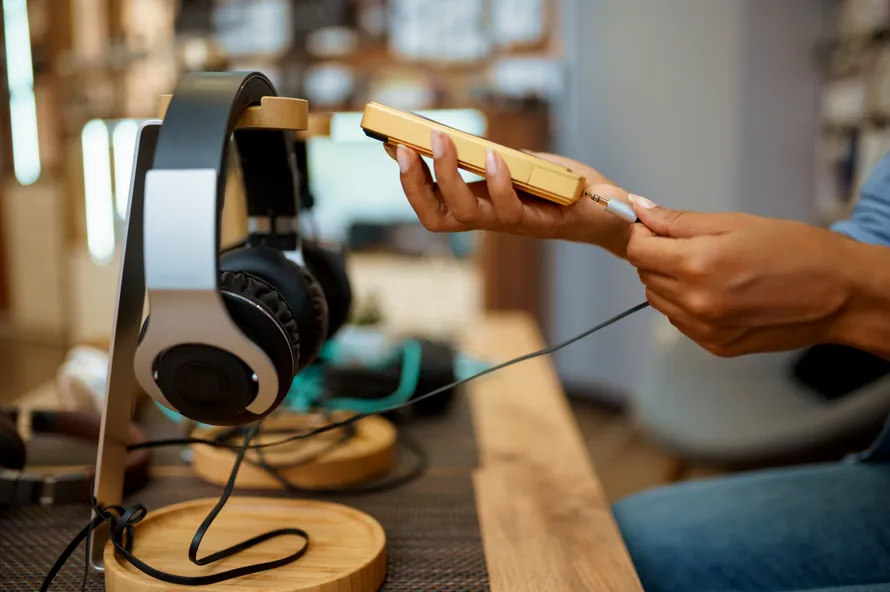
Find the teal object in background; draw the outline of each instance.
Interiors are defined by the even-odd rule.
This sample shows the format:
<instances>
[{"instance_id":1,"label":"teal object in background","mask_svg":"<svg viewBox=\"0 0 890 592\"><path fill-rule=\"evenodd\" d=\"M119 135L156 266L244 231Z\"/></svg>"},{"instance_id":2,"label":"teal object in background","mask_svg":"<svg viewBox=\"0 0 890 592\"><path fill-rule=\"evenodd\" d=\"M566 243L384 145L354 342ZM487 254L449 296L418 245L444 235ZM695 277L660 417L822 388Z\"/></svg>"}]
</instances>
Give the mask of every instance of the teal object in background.
<instances>
[{"instance_id":1,"label":"teal object in background","mask_svg":"<svg viewBox=\"0 0 890 592\"><path fill-rule=\"evenodd\" d=\"M360 413L373 413L408 401L417 388L421 364L421 345L415 340L406 340L395 350L394 354L379 360L369 366L383 367L393 362L401 354L403 360L400 381L396 390L388 396L375 399L363 399L344 397L329 398L320 402L320 407L328 411L350 411ZM304 412L311 408L322 398L324 386L319 377L310 376L304 379L305 371L296 377L283 405L298 412ZM331 364L335 366L338 352L334 345L329 352ZM322 371L316 370L316 376L320 375Z\"/></svg>"}]
</instances>

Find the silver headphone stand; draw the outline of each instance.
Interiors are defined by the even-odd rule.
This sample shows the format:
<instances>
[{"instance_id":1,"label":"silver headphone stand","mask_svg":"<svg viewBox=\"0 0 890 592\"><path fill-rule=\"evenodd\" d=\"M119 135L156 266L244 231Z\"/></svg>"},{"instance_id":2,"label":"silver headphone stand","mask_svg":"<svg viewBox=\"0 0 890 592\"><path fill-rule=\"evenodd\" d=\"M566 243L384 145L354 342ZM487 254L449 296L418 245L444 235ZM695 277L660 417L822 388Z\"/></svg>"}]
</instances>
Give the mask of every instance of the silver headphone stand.
<instances>
[{"instance_id":1,"label":"silver headphone stand","mask_svg":"<svg viewBox=\"0 0 890 592\"><path fill-rule=\"evenodd\" d=\"M130 194L121 259L117 296L110 344L109 363L99 440L93 493L100 507L120 505L122 501L129 428L132 418L135 394L138 388L133 362L141 328L145 299L145 286L143 248L144 183L146 172L151 166L161 124L161 120L150 120L143 123L137 139L130 190ZM92 535L90 561L94 570L104 571L103 554L110 535L107 524L102 524Z\"/></svg>"}]
</instances>

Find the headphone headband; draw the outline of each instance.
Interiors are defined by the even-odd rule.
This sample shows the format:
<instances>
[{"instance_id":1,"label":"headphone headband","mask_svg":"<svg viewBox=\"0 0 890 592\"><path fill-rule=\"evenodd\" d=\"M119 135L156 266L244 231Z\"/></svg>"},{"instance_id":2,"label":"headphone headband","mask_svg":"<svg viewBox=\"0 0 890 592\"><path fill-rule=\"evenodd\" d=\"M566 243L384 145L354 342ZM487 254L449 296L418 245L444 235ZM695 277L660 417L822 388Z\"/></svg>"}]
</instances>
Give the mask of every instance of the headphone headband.
<instances>
[{"instance_id":1,"label":"headphone headband","mask_svg":"<svg viewBox=\"0 0 890 592\"><path fill-rule=\"evenodd\" d=\"M293 233L298 231L295 221L299 213L299 186L293 135L283 130L263 129L235 129L238 119L248 107L258 105L264 96L279 96L267 77L257 72L190 73L182 79L171 99L159 135L152 169L179 170L214 170L217 174L217 225L221 219L227 174L229 144L233 135L239 153L247 198L248 216L272 218L271 228L276 228L275 218L293 219Z\"/></svg>"}]
</instances>

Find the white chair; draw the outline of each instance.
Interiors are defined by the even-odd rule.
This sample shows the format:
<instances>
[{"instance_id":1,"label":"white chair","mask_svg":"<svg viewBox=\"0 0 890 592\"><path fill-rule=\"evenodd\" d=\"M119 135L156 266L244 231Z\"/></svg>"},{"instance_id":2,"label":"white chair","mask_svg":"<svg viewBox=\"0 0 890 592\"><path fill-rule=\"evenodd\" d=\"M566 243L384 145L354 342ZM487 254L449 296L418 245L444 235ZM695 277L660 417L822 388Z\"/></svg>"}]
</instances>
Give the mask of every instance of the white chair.
<instances>
[{"instance_id":1,"label":"white chair","mask_svg":"<svg viewBox=\"0 0 890 592\"><path fill-rule=\"evenodd\" d=\"M876 436L890 411L890 377L883 377L837 400L826 400L792 381L791 368L799 352L753 355L734 358L721 358L711 355L661 319L666 326L658 327L653 359L646 367L638 392L631 398L631 412L640 429L658 444L672 451L684 460L713 462L725 465L760 465L795 461L826 454L839 456L865 446Z\"/></svg>"}]
</instances>

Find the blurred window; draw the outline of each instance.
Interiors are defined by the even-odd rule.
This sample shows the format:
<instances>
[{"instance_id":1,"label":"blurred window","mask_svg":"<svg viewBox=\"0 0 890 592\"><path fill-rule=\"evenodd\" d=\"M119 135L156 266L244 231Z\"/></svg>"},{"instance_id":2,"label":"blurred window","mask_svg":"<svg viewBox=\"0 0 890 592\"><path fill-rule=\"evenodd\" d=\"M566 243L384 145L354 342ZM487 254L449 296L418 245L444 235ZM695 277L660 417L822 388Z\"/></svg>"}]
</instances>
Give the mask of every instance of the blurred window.
<instances>
[{"instance_id":1,"label":"blurred window","mask_svg":"<svg viewBox=\"0 0 890 592\"><path fill-rule=\"evenodd\" d=\"M350 224L357 221L390 222L395 223L416 221L416 217L402 192L397 165L385 152L380 142L367 137L360 127L361 113L334 113L330 136L310 139L307 146L310 188L315 199L313 220L323 238L339 241L344 240ZM479 110L423 110L416 113L449 126L476 135L485 135L487 127L486 117ZM462 170L461 175L468 181L480 178Z\"/></svg>"}]
</instances>

